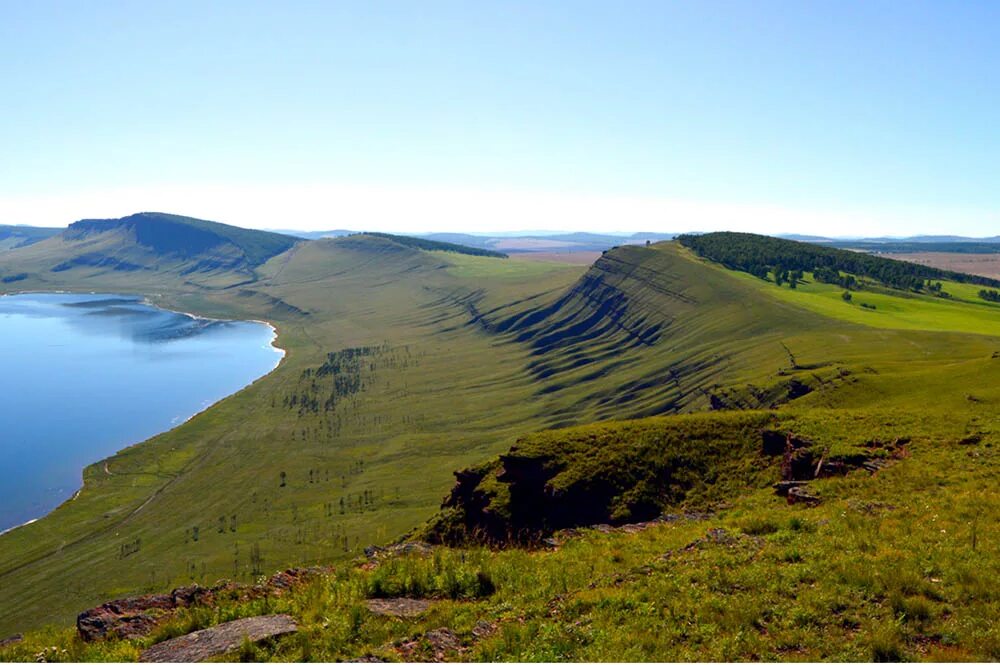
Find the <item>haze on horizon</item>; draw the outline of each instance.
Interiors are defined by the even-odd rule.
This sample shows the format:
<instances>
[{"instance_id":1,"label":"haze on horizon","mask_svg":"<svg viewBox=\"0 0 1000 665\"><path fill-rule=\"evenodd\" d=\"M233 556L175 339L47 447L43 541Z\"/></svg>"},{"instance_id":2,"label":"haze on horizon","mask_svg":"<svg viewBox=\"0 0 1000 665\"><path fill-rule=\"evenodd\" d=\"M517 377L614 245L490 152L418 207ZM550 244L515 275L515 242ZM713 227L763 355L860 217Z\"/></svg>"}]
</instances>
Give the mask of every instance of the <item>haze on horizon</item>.
<instances>
[{"instance_id":1,"label":"haze on horizon","mask_svg":"<svg viewBox=\"0 0 1000 665\"><path fill-rule=\"evenodd\" d=\"M47 2L10 4L0 25L0 71L6 95L0 111L0 223L62 226L81 218L114 217L155 209L255 228L310 230L342 228L400 232L549 230L610 232L736 230L842 236L938 234L995 235L1000 231L1000 130L994 114L1000 106L1000 4L986 2L950 3L730 2L428 3L131 3Z\"/></svg>"}]
</instances>

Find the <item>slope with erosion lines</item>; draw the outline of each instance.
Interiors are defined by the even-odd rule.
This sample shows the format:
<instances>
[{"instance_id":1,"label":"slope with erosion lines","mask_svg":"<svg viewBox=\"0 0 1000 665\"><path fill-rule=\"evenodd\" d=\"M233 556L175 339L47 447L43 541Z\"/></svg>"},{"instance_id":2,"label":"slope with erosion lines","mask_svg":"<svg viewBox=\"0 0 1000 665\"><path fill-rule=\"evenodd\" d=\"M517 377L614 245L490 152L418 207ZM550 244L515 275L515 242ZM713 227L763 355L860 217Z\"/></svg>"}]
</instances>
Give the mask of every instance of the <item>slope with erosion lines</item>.
<instances>
[{"instance_id":1,"label":"slope with erosion lines","mask_svg":"<svg viewBox=\"0 0 1000 665\"><path fill-rule=\"evenodd\" d=\"M649 247L624 247L605 254L572 288L550 304L537 306L515 314L495 313L494 328L532 349L527 369L539 382L538 393L575 395L560 410L570 422L582 422L573 413L591 413L594 419L619 418L624 413L646 415L703 409L710 405L712 390L721 384L748 379L767 384L789 380L791 369L783 338L822 332L829 335L839 324L766 299L731 276L701 267L673 243L665 243Z\"/></svg>"}]
</instances>

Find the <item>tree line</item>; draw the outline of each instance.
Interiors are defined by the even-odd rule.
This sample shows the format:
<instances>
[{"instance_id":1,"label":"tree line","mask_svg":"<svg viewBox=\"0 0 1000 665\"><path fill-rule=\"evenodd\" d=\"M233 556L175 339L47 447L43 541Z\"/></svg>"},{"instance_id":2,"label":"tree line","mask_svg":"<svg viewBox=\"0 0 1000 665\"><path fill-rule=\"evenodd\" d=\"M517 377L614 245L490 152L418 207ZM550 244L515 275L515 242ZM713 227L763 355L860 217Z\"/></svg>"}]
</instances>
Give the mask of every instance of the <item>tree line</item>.
<instances>
[{"instance_id":1,"label":"tree line","mask_svg":"<svg viewBox=\"0 0 1000 665\"><path fill-rule=\"evenodd\" d=\"M777 279L794 284L793 273L812 272L818 281L836 284L848 289L856 287L858 278L867 278L897 289L919 291L925 290L929 280L946 280L1000 288L1000 281L984 277L955 272L882 257L875 255L748 233L718 232L699 235L682 235L677 238L678 242L703 257L735 270L746 272L765 279L772 272Z\"/></svg>"}]
</instances>

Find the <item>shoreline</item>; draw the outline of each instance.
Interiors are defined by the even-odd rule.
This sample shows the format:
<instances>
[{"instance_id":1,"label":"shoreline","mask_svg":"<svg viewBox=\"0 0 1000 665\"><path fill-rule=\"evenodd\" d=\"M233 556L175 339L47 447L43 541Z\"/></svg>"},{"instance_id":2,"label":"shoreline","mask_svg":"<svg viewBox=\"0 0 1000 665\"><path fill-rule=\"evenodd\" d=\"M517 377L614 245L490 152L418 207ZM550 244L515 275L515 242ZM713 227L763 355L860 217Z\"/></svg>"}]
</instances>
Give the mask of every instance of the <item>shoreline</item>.
<instances>
[{"instance_id":1,"label":"shoreline","mask_svg":"<svg viewBox=\"0 0 1000 665\"><path fill-rule=\"evenodd\" d=\"M23 523L15 525L4 530L0 532L0 537L15 530L22 527L27 526L36 522L43 517L34 518L27 521Z\"/></svg>"},{"instance_id":2,"label":"shoreline","mask_svg":"<svg viewBox=\"0 0 1000 665\"><path fill-rule=\"evenodd\" d=\"M31 290L0 293L0 298L17 295L39 294L70 295L115 296L135 297L137 302L148 307L184 316L195 321L208 321L224 323L254 323L266 326L272 333L267 345L280 356L271 369L237 389L213 401L176 423L171 422L170 426L142 440L127 444L112 454L85 465L81 470L80 484L71 496L43 514L19 524L0 530L0 537L22 527L30 525L50 515L63 506L77 499L83 492L86 487L85 470L104 461L106 472L108 461L122 452L133 447L138 446L183 426L196 417L203 414L221 402L239 393L265 378L277 370L288 355L288 350L277 345L279 330L270 321L258 319L226 319L204 316L155 304L151 298L157 297L143 294L120 294L92 291L87 292L58 290L46 291Z\"/></svg>"}]
</instances>

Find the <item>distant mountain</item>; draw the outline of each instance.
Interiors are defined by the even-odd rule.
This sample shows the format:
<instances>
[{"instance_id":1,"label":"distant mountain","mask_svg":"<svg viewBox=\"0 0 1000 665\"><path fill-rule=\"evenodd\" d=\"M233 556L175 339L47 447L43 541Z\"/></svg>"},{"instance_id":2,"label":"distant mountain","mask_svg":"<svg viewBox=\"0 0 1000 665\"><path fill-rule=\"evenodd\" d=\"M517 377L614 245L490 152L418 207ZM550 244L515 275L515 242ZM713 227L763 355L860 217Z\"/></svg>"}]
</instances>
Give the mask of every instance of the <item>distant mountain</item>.
<instances>
[{"instance_id":1,"label":"distant mountain","mask_svg":"<svg viewBox=\"0 0 1000 665\"><path fill-rule=\"evenodd\" d=\"M465 245L417 237L403 236L384 233L369 233L363 235L386 239L407 247L427 251L443 251L471 255L498 258L507 258L508 254Z\"/></svg>"},{"instance_id":2,"label":"distant mountain","mask_svg":"<svg viewBox=\"0 0 1000 665\"><path fill-rule=\"evenodd\" d=\"M538 252L557 252L562 253L603 251L616 246L673 239L677 233L640 232L629 235L601 234L582 232L561 233L551 232L487 233L479 234L444 232L437 232L407 236L475 248L507 254ZM310 239L351 235L357 232L344 230L310 232L287 232L298 237Z\"/></svg>"},{"instance_id":3,"label":"distant mountain","mask_svg":"<svg viewBox=\"0 0 1000 665\"><path fill-rule=\"evenodd\" d=\"M331 238L342 237L356 233L355 231L339 229L327 231L308 231L286 230L273 230L272 232L293 236L297 238L308 239Z\"/></svg>"},{"instance_id":4,"label":"distant mountain","mask_svg":"<svg viewBox=\"0 0 1000 665\"><path fill-rule=\"evenodd\" d=\"M829 243L836 241L832 238L821 236L794 234L780 234L775 237L801 242L822 243Z\"/></svg>"},{"instance_id":5,"label":"distant mountain","mask_svg":"<svg viewBox=\"0 0 1000 665\"><path fill-rule=\"evenodd\" d=\"M422 235L414 236L434 241L450 243L483 249L491 249L495 244L495 238L488 236L475 235L462 233L431 233Z\"/></svg>"},{"instance_id":6,"label":"distant mountain","mask_svg":"<svg viewBox=\"0 0 1000 665\"><path fill-rule=\"evenodd\" d=\"M856 242L873 243L896 243L901 242L924 243L953 243L957 242L962 243L974 242L983 243L1000 243L1000 236L983 237L982 238L950 235L917 235L919 236L901 237L885 237L863 238L856 240ZM847 242L842 240L838 240L838 242Z\"/></svg>"},{"instance_id":7,"label":"distant mountain","mask_svg":"<svg viewBox=\"0 0 1000 665\"><path fill-rule=\"evenodd\" d=\"M948 253L971 254L993 254L1000 253L1000 242L985 239L975 240L933 240L928 236L923 240L910 239L906 240L892 240L874 241L870 240L854 241L834 241L827 244L834 247L874 253Z\"/></svg>"},{"instance_id":8,"label":"distant mountain","mask_svg":"<svg viewBox=\"0 0 1000 665\"><path fill-rule=\"evenodd\" d=\"M0 251L5 251L32 244L61 233L64 230L60 228L48 228L24 226L0 225Z\"/></svg>"},{"instance_id":9,"label":"distant mountain","mask_svg":"<svg viewBox=\"0 0 1000 665\"><path fill-rule=\"evenodd\" d=\"M76 270L84 277L106 274L171 273L189 279L221 278L223 282L237 281L253 274L253 269L295 245L300 240L288 235L246 229L210 221L162 213L140 213L117 219L88 219L75 222L58 234L0 255L0 274L39 275Z\"/></svg>"}]
</instances>

